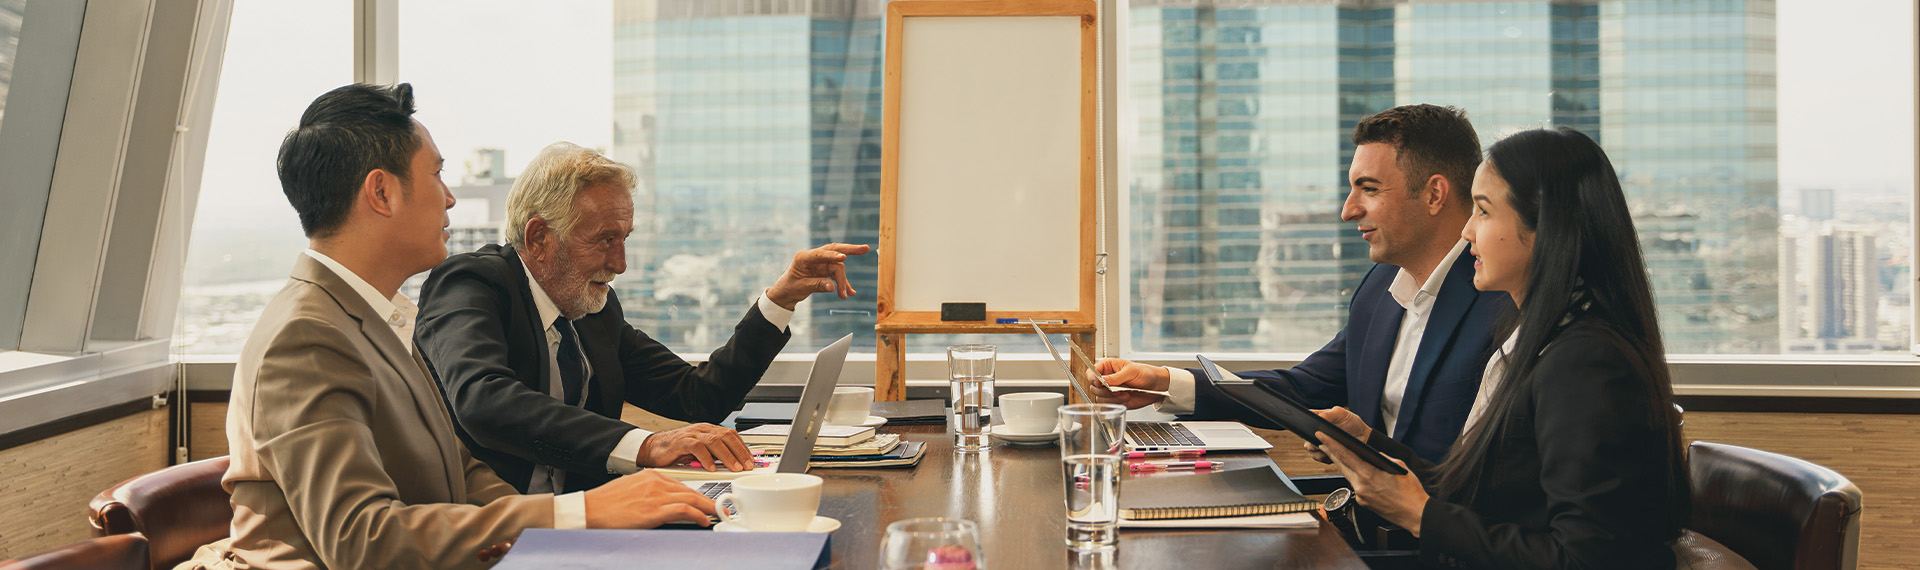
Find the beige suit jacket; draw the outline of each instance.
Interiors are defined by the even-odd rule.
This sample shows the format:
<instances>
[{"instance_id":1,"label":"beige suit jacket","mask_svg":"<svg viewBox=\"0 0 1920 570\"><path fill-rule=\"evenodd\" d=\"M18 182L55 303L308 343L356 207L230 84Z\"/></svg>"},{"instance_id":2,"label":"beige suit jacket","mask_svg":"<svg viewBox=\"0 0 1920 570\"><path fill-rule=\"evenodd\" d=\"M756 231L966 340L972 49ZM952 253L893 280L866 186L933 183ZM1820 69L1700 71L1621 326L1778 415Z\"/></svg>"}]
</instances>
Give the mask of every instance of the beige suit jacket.
<instances>
[{"instance_id":1,"label":"beige suit jacket","mask_svg":"<svg viewBox=\"0 0 1920 570\"><path fill-rule=\"evenodd\" d=\"M472 458L459 440L442 396L419 354L405 350L390 327L351 286L318 261L301 254L287 286L269 303L244 347L235 374L227 421L232 463L222 482L232 496L234 515L229 542L204 548L187 567L316 569L485 567L475 556L483 547L514 539L526 528L553 526L553 495L520 495L482 463Z\"/></svg>"}]
</instances>

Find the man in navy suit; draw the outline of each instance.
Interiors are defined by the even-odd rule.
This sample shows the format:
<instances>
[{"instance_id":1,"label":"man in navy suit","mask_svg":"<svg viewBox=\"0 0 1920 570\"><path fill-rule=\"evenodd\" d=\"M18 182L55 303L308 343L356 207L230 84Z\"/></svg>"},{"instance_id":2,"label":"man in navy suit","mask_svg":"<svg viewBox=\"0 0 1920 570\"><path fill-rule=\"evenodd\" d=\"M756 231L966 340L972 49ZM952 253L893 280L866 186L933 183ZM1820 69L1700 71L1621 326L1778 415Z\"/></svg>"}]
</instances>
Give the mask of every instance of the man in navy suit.
<instances>
[{"instance_id":1,"label":"man in navy suit","mask_svg":"<svg viewBox=\"0 0 1920 570\"><path fill-rule=\"evenodd\" d=\"M1351 190L1342 209L1342 219L1356 224L1375 264L1354 289L1347 326L1322 348L1291 369L1242 372L1237 376L1279 387L1311 408L1347 407L1371 425L1387 426L1388 434L1430 461L1440 462L1461 431L1474 400L1490 353L1492 325L1501 308L1513 306L1504 293L1476 291L1473 284L1474 262L1459 235L1473 210L1469 192L1481 155L1478 137L1462 110L1425 104L1395 107L1361 120L1352 136L1357 148L1349 171ZM1203 419L1236 419L1259 427L1278 428L1225 396L1200 371L1147 365L1107 358L1095 366L1107 385L1167 391L1169 396L1119 391L1102 397L1134 409L1153 403L1162 411Z\"/></svg>"}]
</instances>

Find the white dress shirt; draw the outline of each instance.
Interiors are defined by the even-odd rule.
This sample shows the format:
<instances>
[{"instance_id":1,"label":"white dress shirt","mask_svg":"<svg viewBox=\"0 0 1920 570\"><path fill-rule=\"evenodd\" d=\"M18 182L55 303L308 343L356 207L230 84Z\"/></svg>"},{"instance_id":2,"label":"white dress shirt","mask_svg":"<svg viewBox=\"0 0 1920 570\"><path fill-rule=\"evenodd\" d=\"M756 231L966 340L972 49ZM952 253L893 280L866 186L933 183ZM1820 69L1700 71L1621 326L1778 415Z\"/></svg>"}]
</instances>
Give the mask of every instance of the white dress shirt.
<instances>
[{"instance_id":1,"label":"white dress shirt","mask_svg":"<svg viewBox=\"0 0 1920 570\"><path fill-rule=\"evenodd\" d=\"M1507 338L1498 352L1492 356L1484 369L1483 377L1474 401L1464 424L1463 431L1471 427L1489 405L1491 397L1504 377L1508 357L1514 350L1517 344L1518 328Z\"/></svg>"},{"instance_id":2,"label":"white dress shirt","mask_svg":"<svg viewBox=\"0 0 1920 570\"><path fill-rule=\"evenodd\" d=\"M556 380L549 385L549 395L564 402L564 388L558 380L561 376L557 356L562 337L554 324L561 315L560 310L524 263L523 268L534 300L538 317L544 325L548 376ZM610 454L606 463L609 473L624 475L638 471L637 456L644 443L654 432L635 427L625 434ZM565 472L546 465L535 464L528 487L529 493L556 492L564 488ZM556 528L584 528L584 496L576 502L556 503ZM786 331L795 312L778 306L762 295L755 302L764 318L782 332ZM590 396L593 373L588 362L579 403L583 407ZM581 526L561 526L563 512L567 517L577 516ZM587 361L582 353L582 363ZM580 495L576 493L564 496Z\"/></svg>"},{"instance_id":3,"label":"white dress shirt","mask_svg":"<svg viewBox=\"0 0 1920 570\"><path fill-rule=\"evenodd\" d=\"M383 298L374 288L358 275L330 257L309 248L303 253L324 265L337 276L345 281L371 305L376 313L385 315L390 328L409 352L413 351L413 341L412 336L418 311L417 306L402 294L397 292L391 299ZM584 492L555 495L555 527L563 529L586 528Z\"/></svg>"},{"instance_id":4,"label":"white dress shirt","mask_svg":"<svg viewBox=\"0 0 1920 570\"><path fill-rule=\"evenodd\" d=\"M1414 276L1402 267L1388 287L1389 295L1407 311L1402 318L1389 364L1381 398L1382 429L1392 436L1416 356L1433 306L1450 269L1470 243L1462 238L1442 259L1424 283L1415 288ZM1192 413L1195 403L1195 378L1189 370L1177 367L1167 367L1169 375L1169 396L1155 405L1163 413L1181 414Z\"/></svg>"}]
</instances>

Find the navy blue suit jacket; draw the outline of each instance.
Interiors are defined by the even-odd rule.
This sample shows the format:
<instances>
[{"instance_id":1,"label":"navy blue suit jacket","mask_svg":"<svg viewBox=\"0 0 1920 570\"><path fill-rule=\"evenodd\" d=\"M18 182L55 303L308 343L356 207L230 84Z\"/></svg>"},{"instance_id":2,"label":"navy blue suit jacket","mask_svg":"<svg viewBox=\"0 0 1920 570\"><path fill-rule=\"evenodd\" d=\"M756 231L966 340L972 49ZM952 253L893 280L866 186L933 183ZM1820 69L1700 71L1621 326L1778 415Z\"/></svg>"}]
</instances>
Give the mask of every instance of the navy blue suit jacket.
<instances>
[{"instance_id":1,"label":"navy blue suit jacket","mask_svg":"<svg viewBox=\"0 0 1920 570\"><path fill-rule=\"evenodd\" d=\"M1462 252L1446 275L1418 348L1392 436L1428 461L1439 463L1458 437L1475 398L1491 350L1494 319L1514 305L1505 292L1480 292L1473 287L1473 257ZM1314 410L1344 405L1377 430L1382 430L1380 402L1404 310L1387 289L1401 268L1377 263L1362 279L1351 298L1348 325L1326 345L1291 369L1236 372L1241 378L1276 386ZM1224 395L1198 370L1194 370L1196 391L1194 419L1232 419L1268 429L1280 429Z\"/></svg>"}]
</instances>

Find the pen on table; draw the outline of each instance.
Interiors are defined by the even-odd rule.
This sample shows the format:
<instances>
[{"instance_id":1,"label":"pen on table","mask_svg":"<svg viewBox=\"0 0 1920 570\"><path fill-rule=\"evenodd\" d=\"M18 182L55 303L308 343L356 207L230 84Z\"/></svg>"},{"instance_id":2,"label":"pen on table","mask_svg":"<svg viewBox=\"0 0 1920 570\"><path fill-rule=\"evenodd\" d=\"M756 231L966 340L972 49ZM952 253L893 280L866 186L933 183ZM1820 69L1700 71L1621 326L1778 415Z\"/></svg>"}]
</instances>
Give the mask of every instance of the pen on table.
<instances>
[{"instance_id":1,"label":"pen on table","mask_svg":"<svg viewBox=\"0 0 1920 570\"><path fill-rule=\"evenodd\" d=\"M1067 324L1067 320L1063 319L1031 319L1009 318L996 318L996 324L1025 324L1029 322L1039 324Z\"/></svg>"},{"instance_id":2,"label":"pen on table","mask_svg":"<svg viewBox=\"0 0 1920 570\"><path fill-rule=\"evenodd\" d=\"M1136 471L1182 470L1210 469L1224 466L1224 462L1216 461L1189 461L1185 462L1146 462L1131 464L1130 469Z\"/></svg>"},{"instance_id":3,"label":"pen on table","mask_svg":"<svg viewBox=\"0 0 1920 570\"><path fill-rule=\"evenodd\" d=\"M1124 457L1131 459L1147 458L1152 457L1196 457L1205 455L1206 451L1203 449L1180 449L1176 450L1151 450L1131 451L1126 453Z\"/></svg>"}]
</instances>

